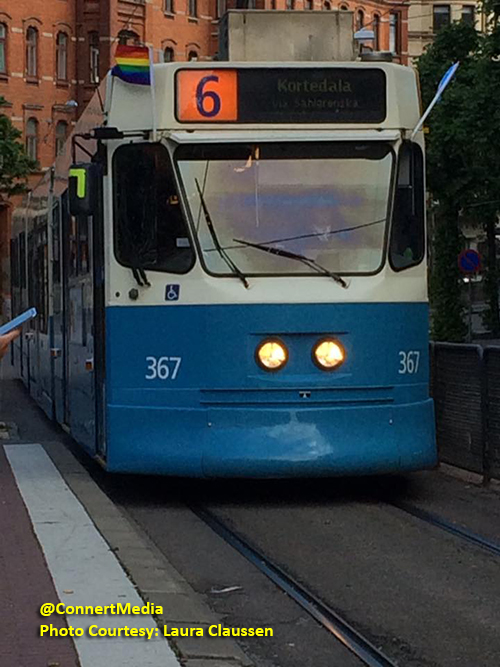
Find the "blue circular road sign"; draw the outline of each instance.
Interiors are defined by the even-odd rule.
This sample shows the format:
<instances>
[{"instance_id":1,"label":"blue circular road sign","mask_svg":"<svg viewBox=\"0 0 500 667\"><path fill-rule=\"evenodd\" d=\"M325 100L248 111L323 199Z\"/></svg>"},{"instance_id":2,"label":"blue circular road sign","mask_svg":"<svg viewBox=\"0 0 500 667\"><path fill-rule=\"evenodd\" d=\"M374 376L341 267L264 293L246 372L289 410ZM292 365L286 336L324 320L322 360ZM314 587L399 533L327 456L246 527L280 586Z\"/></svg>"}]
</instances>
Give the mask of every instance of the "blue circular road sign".
<instances>
[{"instance_id":1,"label":"blue circular road sign","mask_svg":"<svg viewBox=\"0 0 500 667\"><path fill-rule=\"evenodd\" d=\"M463 273L468 274L472 274L476 273L481 270L481 256L476 250L468 249L461 252L458 258L458 264L459 268Z\"/></svg>"}]
</instances>

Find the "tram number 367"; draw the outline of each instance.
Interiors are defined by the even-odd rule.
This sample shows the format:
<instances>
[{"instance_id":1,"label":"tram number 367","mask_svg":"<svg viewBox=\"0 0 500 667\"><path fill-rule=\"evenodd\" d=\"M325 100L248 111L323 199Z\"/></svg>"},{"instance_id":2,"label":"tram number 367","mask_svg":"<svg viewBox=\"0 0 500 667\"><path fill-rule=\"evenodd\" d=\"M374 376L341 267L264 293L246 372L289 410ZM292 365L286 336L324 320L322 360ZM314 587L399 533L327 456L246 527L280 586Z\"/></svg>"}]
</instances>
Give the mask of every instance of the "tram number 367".
<instances>
[{"instance_id":1,"label":"tram number 367","mask_svg":"<svg viewBox=\"0 0 500 667\"><path fill-rule=\"evenodd\" d=\"M414 374L418 372L420 356L420 351L399 351L399 374Z\"/></svg>"},{"instance_id":2,"label":"tram number 367","mask_svg":"<svg viewBox=\"0 0 500 667\"><path fill-rule=\"evenodd\" d=\"M156 379L165 380L169 379L171 380L175 380L177 376L181 363L182 359L181 357L165 357L167 356L157 357L149 356L145 358L148 365L147 369L148 373L144 376L146 380L152 380Z\"/></svg>"}]
</instances>

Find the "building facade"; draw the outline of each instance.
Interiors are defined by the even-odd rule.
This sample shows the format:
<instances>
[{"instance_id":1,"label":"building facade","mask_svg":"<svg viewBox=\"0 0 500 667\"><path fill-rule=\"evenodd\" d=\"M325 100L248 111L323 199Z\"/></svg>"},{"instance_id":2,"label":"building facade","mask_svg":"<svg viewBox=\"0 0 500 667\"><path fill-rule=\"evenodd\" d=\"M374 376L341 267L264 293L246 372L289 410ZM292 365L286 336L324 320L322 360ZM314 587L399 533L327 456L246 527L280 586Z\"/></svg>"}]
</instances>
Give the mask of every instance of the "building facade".
<instances>
[{"instance_id":1,"label":"building facade","mask_svg":"<svg viewBox=\"0 0 500 667\"><path fill-rule=\"evenodd\" d=\"M408 37L407 6L397 1L383 0L251 0L15 0L0 0L0 93L9 103L3 110L21 132L29 155L38 161L39 171L30 177L30 184L35 183L44 171L50 167L99 82L113 64L114 52L118 43L142 43L153 47L155 62L217 59L219 21L227 9L257 9L303 11L353 11L354 31L365 27L374 31L374 42L363 48L393 52L396 61L406 64L408 60ZM0 200L0 294L7 294L11 202Z\"/></svg>"},{"instance_id":2,"label":"building facade","mask_svg":"<svg viewBox=\"0 0 500 667\"><path fill-rule=\"evenodd\" d=\"M408 49L410 62L414 63L423 52L427 46L431 44L436 33L442 28L453 22L463 20L475 26L477 30L485 31L485 16L481 13L479 4L473 1L461 0L452 0L448 3L436 2L425 0L411 0L408 12Z\"/></svg>"}]
</instances>

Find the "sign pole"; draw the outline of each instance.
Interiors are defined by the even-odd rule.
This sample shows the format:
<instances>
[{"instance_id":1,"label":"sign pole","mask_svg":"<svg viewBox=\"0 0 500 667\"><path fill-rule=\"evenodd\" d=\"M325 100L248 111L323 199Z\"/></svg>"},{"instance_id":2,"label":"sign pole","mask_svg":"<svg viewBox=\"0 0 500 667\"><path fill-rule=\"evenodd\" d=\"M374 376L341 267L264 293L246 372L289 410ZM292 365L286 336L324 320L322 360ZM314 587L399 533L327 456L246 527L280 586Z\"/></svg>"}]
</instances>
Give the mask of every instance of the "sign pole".
<instances>
[{"instance_id":1,"label":"sign pole","mask_svg":"<svg viewBox=\"0 0 500 667\"><path fill-rule=\"evenodd\" d=\"M472 278L473 277L469 276L468 291L469 300L468 309L468 342L471 343L472 341Z\"/></svg>"}]
</instances>

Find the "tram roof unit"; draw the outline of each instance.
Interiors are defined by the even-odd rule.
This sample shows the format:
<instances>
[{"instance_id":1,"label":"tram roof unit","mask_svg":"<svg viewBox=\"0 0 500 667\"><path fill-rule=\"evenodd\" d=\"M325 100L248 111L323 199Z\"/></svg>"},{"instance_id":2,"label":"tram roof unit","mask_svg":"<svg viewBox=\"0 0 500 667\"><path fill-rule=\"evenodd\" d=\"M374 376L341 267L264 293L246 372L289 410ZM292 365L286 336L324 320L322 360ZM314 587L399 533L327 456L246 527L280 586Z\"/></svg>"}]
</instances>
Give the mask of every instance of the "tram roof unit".
<instances>
[{"instance_id":1,"label":"tram roof unit","mask_svg":"<svg viewBox=\"0 0 500 667\"><path fill-rule=\"evenodd\" d=\"M136 86L123 82L115 77L109 77L107 89L107 125L124 132L153 130L155 124L160 134L186 132L194 139L193 132L259 130L285 132L290 140L290 129L304 131L335 130L410 131L417 125L420 113L417 73L412 68L388 62L278 62L268 63L256 62L174 63L153 65L154 91L148 86ZM219 114L211 114L216 104L220 106Z\"/></svg>"}]
</instances>

